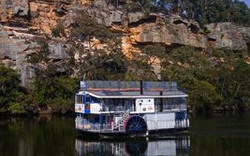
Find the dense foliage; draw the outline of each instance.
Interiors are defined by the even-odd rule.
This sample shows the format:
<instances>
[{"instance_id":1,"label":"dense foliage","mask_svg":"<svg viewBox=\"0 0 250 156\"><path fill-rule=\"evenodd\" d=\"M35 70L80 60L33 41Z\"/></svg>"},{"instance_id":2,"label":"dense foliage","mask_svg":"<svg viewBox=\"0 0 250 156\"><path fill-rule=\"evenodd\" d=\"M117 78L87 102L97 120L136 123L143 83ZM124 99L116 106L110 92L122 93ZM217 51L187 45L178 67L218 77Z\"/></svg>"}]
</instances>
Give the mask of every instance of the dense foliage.
<instances>
[{"instance_id":1,"label":"dense foliage","mask_svg":"<svg viewBox=\"0 0 250 156\"><path fill-rule=\"evenodd\" d=\"M123 79L126 73L127 69L127 60L121 49L121 41L118 34L113 32L109 29L103 25L98 24L97 21L89 16L84 12L80 12L75 21L75 23L71 32L71 36L74 38L72 45L73 45L68 54L73 58L70 59L74 62L77 72L77 77L80 78L85 77L85 79L110 80ZM74 56L77 55L78 59L76 61ZM96 39L98 39L98 42L94 43ZM83 42L87 42L87 45L83 44ZM100 45L100 48L97 47Z\"/></svg>"},{"instance_id":2,"label":"dense foliage","mask_svg":"<svg viewBox=\"0 0 250 156\"><path fill-rule=\"evenodd\" d=\"M119 0L108 0L117 5L123 5L126 10L135 12L139 10L144 12L147 14L151 12L159 12L167 14L171 13L178 14L189 19L195 20L202 24L214 23L219 22L233 22L241 25L250 26L250 9L244 2L237 0L146 0L132 1L124 5L121 1L119 4Z\"/></svg>"},{"instance_id":3,"label":"dense foliage","mask_svg":"<svg viewBox=\"0 0 250 156\"><path fill-rule=\"evenodd\" d=\"M20 85L19 74L18 76L17 72L12 69L6 67L2 65L0 65L0 109L0 113L2 112L18 113L23 113L25 112L25 108L27 105L26 101L27 101L24 97L25 93L25 89Z\"/></svg>"},{"instance_id":4,"label":"dense foliage","mask_svg":"<svg viewBox=\"0 0 250 156\"><path fill-rule=\"evenodd\" d=\"M245 52L240 51L220 50L214 50L210 53L202 51L202 50L184 46L185 47L174 48L170 53L166 55L166 58L162 60L162 76L164 80L171 80L178 81L182 88L189 93L189 103L192 110L196 110L207 111L213 109L217 109L217 111L223 111L223 109L228 109L241 111L250 106L249 95L250 95L249 88L250 65L246 63L246 58L250 55Z\"/></svg>"},{"instance_id":5,"label":"dense foliage","mask_svg":"<svg viewBox=\"0 0 250 156\"><path fill-rule=\"evenodd\" d=\"M182 0L157 0L154 4L158 7L156 8L161 8L166 11L180 14L187 17L191 19L194 19L202 23L221 22L233 22L241 24L248 24L249 26L250 19L249 14L250 16L250 10L245 3L238 0Z\"/></svg>"},{"instance_id":6,"label":"dense foliage","mask_svg":"<svg viewBox=\"0 0 250 156\"><path fill-rule=\"evenodd\" d=\"M34 67L36 67L35 74L36 75L32 84L29 89L32 94L33 108L40 111L46 111L50 110L57 113L66 113L69 111L73 111L74 99L74 93L77 89L77 80L69 76L73 73L72 66L70 60L65 60L57 64L50 62L48 56L51 53L49 47L47 40L42 38L37 38L37 42L40 46L40 51L28 55L28 61L33 64Z\"/></svg>"},{"instance_id":7,"label":"dense foliage","mask_svg":"<svg viewBox=\"0 0 250 156\"><path fill-rule=\"evenodd\" d=\"M40 108L38 109L47 110L49 106L49 108L53 109L51 110L55 112L65 113L69 111L73 111L74 101L74 93L76 92L77 88L77 83L75 79L71 78L66 75L64 75L58 71L56 70L59 68L52 65L48 65L47 69L41 70L36 71L36 76L33 85L33 93L34 103Z\"/></svg>"}]
</instances>

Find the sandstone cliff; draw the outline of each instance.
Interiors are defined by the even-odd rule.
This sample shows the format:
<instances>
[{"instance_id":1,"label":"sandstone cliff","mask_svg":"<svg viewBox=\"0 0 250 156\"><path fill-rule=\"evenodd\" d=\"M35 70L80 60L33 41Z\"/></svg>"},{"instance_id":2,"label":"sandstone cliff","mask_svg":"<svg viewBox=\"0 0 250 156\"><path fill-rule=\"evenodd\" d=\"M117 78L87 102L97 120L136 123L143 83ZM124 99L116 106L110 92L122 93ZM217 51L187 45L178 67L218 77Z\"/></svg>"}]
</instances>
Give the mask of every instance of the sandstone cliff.
<instances>
[{"instance_id":1,"label":"sandstone cliff","mask_svg":"<svg viewBox=\"0 0 250 156\"><path fill-rule=\"evenodd\" d=\"M36 42L35 38L41 36L46 36L50 38L49 43L52 54L48 57L52 60L59 61L69 58L66 53L68 36L59 39L51 37L51 30L59 21L63 21L64 27L69 28L76 17L76 11L83 10L87 11L89 15L95 18L99 23L122 33L121 37L123 41L123 50L129 58L131 52L136 51L140 52L137 45L141 45L156 43L160 43L170 47L180 45L188 45L203 49L210 48L226 48L234 50L249 50L250 40L250 28L236 26L232 23L219 23L206 25L206 32L197 22L184 19L176 15L164 16L161 14L150 14L146 16L140 12L127 12L120 8L117 8L103 0L0 0L0 58L1 62L11 67L17 69L21 74L21 78L24 85L28 80L34 76L34 68L27 60L26 55L39 51L39 46Z\"/></svg>"}]
</instances>

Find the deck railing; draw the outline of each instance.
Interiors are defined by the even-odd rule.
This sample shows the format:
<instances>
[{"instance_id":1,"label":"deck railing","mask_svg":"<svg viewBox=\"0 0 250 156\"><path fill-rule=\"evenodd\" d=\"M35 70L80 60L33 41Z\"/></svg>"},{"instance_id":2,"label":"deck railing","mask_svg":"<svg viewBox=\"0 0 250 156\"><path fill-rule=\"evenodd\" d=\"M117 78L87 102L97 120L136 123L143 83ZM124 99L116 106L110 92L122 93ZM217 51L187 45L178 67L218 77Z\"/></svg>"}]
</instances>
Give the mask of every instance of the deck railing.
<instances>
[{"instance_id":1,"label":"deck railing","mask_svg":"<svg viewBox=\"0 0 250 156\"><path fill-rule=\"evenodd\" d=\"M102 110L100 111L105 112L123 112L127 110L131 110L129 111L132 112L136 111L136 108L132 106L118 106L120 105L116 106L111 105L109 106L104 106ZM163 111L179 110L183 110L187 109L187 105L184 103L185 104L171 105L167 105L163 107ZM159 112L161 109L160 105L156 105L155 108L156 112Z\"/></svg>"},{"instance_id":2,"label":"deck railing","mask_svg":"<svg viewBox=\"0 0 250 156\"><path fill-rule=\"evenodd\" d=\"M76 120L76 128L78 129L82 129L88 131L111 131L113 128L114 127L110 124L105 124L93 123L81 117L77 117Z\"/></svg>"},{"instance_id":3,"label":"deck railing","mask_svg":"<svg viewBox=\"0 0 250 156\"><path fill-rule=\"evenodd\" d=\"M98 81L92 80L94 81L81 81L80 84L80 89L83 90L101 90L128 91L139 91L141 86L140 87L141 83L140 81ZM176 90L178 89L177 82L167 82L163 81L161 82L147 81L143 81L142 84L143 90L148 91L163 91Z\"/></svg>"},{"instance_id":4,"label":"deck railing","mask_svg":"<svg viewBox=\"0 0 250 156\"><path fill-rule=\"evenodd\" d=\"M175 128L185 128L189 127L189 119L184 119L182 120L176 120L175 124Z\"/></svg>"},{"instance_id":5,"label":"deck railing","mask_svg":"<svg viewBox=\"0 0 250 156\"><path fill-rule=\"evenodd\" d=\"M127 107L121 106L117 105L119 106L108 105L110 106L104 106L102 110L100 110L104 112L111 111L115 111L113 112L120 111L118 112L123 111L130 110L131 111L135 111L135 107L130 106L132 107L125 106Z\"/></svg>"}]
</instances>

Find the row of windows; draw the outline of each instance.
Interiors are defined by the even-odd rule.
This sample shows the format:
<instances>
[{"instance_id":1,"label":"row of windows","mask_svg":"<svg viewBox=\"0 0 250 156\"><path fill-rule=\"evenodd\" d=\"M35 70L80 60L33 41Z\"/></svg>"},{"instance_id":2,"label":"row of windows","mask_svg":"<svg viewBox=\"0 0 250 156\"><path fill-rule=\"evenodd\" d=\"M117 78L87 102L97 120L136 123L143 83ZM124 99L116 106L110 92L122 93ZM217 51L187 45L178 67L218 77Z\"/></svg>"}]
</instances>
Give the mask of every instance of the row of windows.
<instances>
[{"instance_id":1,"label":"row of windows","mask_svg":"<svg viewBox=\"0 0 250 156\"><path fill-rule=\"evenodd\" d=\"M93 103L100 103L100 99L94 97L86 96L85 98L85 102L88 103L88 102ZM84 102L84 96L82 95L77 95L76 98L76 103L81 104L85 103Z\"/></svg>"},{"instance_id":2,"label":"row of windows","mask_svg":"<svg viewBox=\"0 0 250 156\"><path fill-rule=\"evenodd\" d=\"M185 109L187 107L186 104L186 98L169 98L165 99L158 99L154 100L156 101L155 103L156 111L160 111L161 112L166 110L175 109Z\"/></svg>"},{"instance_id":3,"label":"row of windows","mask_svg":"<svg viewBox=\"0 0 250 156\"><path fill-rule=\"evenodd\" d=\"M186 104L186 98L182 98L180 97L178 98L172 98L158 99L160 98L156 99L155 100L155 104L158 105L162 105L160 104L165 105L177 105Z\"/></svg>"},{"instance_id":4,"label":"row of windows","mask_svg":"<svg viewBox=\"0 0 250 156\"><path fill-rule=\"evenodd\" d=\"M165 107L177 105L185 105L186 103L186 98L168 98L162 99L159 98L155 99L155 105L163 105L163 107ZM126 105L133 104L135 103L135 99L103 99L104 104L113 105ZM100 103L100 99L94 97L86 96L85 102L96 103ZM84 96L82 95L77 95L76 98L76 103L81 104L85 103L84 102Z\"/></svg>"}]
</instances>

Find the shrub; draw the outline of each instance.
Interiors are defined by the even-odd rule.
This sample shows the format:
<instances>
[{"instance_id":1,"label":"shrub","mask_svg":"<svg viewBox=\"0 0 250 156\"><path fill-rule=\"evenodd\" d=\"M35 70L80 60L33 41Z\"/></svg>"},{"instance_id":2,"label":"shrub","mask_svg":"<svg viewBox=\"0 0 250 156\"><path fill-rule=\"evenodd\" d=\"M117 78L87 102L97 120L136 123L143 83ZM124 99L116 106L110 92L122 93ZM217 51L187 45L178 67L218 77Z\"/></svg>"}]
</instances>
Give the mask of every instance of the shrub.
<instances>
[{"instance_id":1,"label":"shrub","mask_svg":"<svg viewBox=\"0 0 250 156\"><path fill-rule=\"evenodd\" d=\"M59 22L52 30L52 36L57 37L65 37L66 35L64 26L62 22Z\"/></svg>"},{"instance_id":2,"label":"shrub","mask_svg":"<svg viewBox=\"0 0 250 156\"><path fill-rule=\"evenodd\" d=\"M23 103L15 102L11 103L9 105L9 111L13 114L22 114L26 112L25 108L24 107Z\"/></svg>"}]
</instances>

